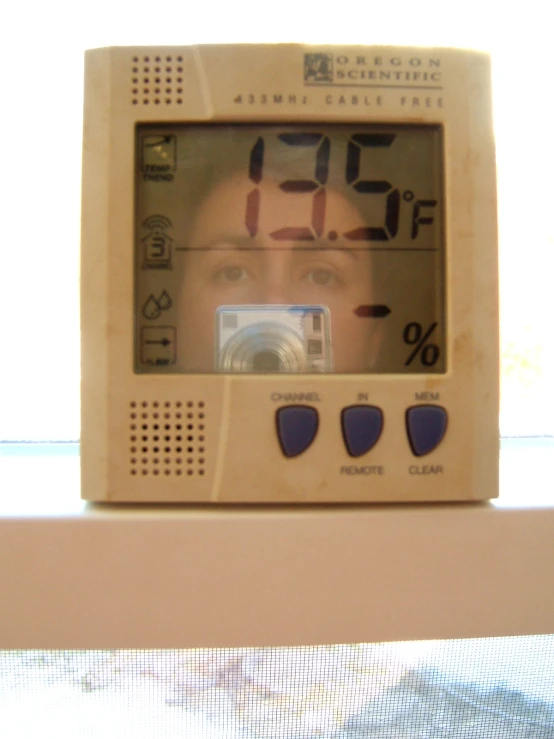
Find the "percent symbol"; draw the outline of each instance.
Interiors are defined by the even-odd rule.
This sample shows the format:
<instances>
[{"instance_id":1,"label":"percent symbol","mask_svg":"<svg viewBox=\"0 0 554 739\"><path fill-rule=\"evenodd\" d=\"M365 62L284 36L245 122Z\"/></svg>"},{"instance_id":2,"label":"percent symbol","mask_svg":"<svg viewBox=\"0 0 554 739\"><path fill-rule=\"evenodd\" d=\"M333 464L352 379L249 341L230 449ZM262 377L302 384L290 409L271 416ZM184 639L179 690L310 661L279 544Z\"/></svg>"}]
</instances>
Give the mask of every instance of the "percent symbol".
<instances>
[{"instance_id":1,"label":"percent symbol","mask_svg":"<svg viewBox=\"0 0 554 739\"><path fill-rule=\"evenodd\" d=\"M426 368L435 365L439 358L440 352L439 346L431 343L427 343L429 338L437 326L436 322L432 323L424 334L422 324L413 322L406 325L403 332L403 337L404 343L411 346L415 345L415 348L405 362L405 366L410 365L419 354L421 362Z\"/></svg>"}]
</instances>

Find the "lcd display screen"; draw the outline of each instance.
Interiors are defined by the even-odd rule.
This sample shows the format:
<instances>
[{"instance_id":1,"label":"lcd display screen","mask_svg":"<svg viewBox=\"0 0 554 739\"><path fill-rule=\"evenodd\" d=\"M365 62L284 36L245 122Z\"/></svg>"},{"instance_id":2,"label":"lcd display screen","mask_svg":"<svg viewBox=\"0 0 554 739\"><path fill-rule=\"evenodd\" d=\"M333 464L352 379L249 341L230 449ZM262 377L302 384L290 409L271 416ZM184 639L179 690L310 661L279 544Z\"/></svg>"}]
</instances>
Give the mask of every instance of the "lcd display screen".
<instances>
[{"instance_id":1,"label":"lcd display screen","mask_svg":"<svg viewBox=\"0 0 554 739\"><path fill-rule=\"evenodd\" d=\"M283 372L314 373L440 373L446 371L445 267L442 128L428 125L301 125L147 125L136 128L135 317L135 371L140 373Z\"/></svg>"}]
</instances>

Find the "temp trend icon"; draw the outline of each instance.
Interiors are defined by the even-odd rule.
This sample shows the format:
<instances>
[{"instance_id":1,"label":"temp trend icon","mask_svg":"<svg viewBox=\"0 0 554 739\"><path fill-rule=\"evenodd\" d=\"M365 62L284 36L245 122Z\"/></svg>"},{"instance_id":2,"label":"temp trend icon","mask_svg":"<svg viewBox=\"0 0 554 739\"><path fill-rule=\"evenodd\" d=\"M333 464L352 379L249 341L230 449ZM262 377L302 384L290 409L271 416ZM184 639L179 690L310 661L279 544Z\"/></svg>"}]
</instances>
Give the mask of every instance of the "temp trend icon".
<instances>
[{"instance_id":1,"label":"temp trend icon","mask_svg":"<svg viewBox=\"0 0 554 739\"><path fill-rule=\"evenodd\" d=\"M176 137L173 135L150 135L143 138L142 157L142 169L145 173L168 172L173 172L176 167Z\"/></svg>"}]
</instances>

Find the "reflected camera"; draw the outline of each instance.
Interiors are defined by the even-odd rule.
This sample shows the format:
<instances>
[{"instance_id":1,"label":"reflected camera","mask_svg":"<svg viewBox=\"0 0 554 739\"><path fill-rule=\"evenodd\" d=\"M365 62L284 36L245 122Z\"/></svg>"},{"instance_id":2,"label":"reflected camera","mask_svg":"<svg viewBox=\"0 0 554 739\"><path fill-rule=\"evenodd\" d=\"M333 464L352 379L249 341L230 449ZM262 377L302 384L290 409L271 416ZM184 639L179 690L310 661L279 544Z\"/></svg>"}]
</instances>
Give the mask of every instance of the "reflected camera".
<instances>
[{"instance_id":1,"label":"reflected camera","mask_svg":"<svg viewBox=\"0 0 554 739\"><path fill-rule=\"evenodd\" d=\"M215 370L221 372L266 373L312 373L331 372L333 368L329 310L325 306L309 305L236 305L232 306L222 306L216 310L216 333Z\"/></svg>"}]
</instances>

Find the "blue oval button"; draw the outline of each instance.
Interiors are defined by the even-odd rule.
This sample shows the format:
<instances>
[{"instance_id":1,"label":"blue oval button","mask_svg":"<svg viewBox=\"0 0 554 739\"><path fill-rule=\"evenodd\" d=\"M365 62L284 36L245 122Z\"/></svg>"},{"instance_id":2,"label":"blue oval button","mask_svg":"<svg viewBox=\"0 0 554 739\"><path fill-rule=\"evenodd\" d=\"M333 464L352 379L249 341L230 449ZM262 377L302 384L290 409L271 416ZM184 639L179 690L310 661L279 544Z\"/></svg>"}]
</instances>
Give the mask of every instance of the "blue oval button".
<instances>
[{"instance_id":1,"label":"blue oval button","mask_svg":"<svg viewBox=\"0 0 554 739\"><path fill-rule=\"evenodd\" d=\"M353 406L343 409L341 416L341 424L344 441L349 455L353 457L358 457L364 454L368 451L376 444L380 437L383 426L383 414L381 409L375 406Z\"/></svg>"},{"instance_id":2,"label":"blue oval button","mask_svg":"<svg viewBox=\"0 0 554 739\"><path fill-rule=\"evenodd\" d=\"M317 411L313 408L308 406L286 406L277 410L276 415L277 432L282 452L288 457L296 457L305 451L312 443L317 433L319 420Z\"/></svg>"},{"instance_id":3,"label":"blue oval button","mask_svg":"<svg viewBox=\"0 0 554 739\"><path fill-rule=\"evenodd\" d=\"M432 405L422 405L420 406L414 406L406 410L406 420L407 434L412 451L415 456L423 456L434 450L441 442L446 432L447 424L447 412L443 407Z\"/></svg>"}]
</instances>

